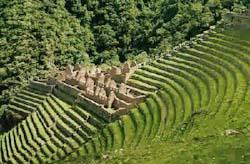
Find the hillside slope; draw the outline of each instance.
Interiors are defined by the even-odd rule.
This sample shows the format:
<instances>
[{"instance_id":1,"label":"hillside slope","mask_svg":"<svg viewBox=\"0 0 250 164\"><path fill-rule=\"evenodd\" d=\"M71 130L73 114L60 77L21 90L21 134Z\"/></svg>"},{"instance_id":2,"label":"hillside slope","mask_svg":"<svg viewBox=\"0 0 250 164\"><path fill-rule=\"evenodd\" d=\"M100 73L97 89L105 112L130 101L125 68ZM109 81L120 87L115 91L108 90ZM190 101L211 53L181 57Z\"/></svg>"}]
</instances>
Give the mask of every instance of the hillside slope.
<instances>
[{"instance_id":1,"label":"hillside slope","mask_svg":"<svg viewBox=\"0 0 250 164\"><path fill-rule=\"evenodd\" d=\"M128 81L129 85L150 93L148 99L141 103L128 114L111 123L105 122L101 117L91 113L91 109L85 109L68 103L63 100L72 98L71 94L59 89L52 93L50 87L41 85L30 85L11 101L8 107L10 112L15 112L25 118L14 127L0 137L0 162L5 163L53 163L57 160L75 160L75 158L84 163L92 158L100 158L101 154L110 151L111 155L104 155L101 160L105 163L105 158L112 158L106 162L113 161L113 158L126 158L124 162L137 162L137 153L139 157L138 161L151 162L156 158L160 161L182 162L188 159L190 155L187 151L194 151L193 158L205 161L213 151L228 151L228 147L240 146L239 150L234 150L241 156L247 156L248 150L242 143L248 144L249 128L250 86L250 30L242 30L238 27L228 27L204 32L190 43L183 44L181 48L176 47L172 54L152 62L138 69ZM125 154L117 157L114 152L118 152L123 147ZM130 154L135 147L139 148L134 154ZM144 159L142 154L147 154L148 158ZM206 147L205 143L215 145ZM225 162L229 158L221 158ZM237 137L225 138L230 135ZM166 158L162 153L167 152ZM145 148L145 145L153 145ZM201 156L197 155L200 150ZM175 147L176 142L180 144ZM180 158L181 153L184 157ZM170 149L167 149L169 143Z\"/></svg>"},{"instance_id":2,"label":"hillside slope","mask_svg":"<svg viewBox=\"0 0 250 164\"><path fill-rule=\"evenodd\" d=\"M95 155L91 158L79 158L76 162L111 163L115 163L119 162L128 163L185 163L188 161L191 163L247 163L250 161L249 154L250 150L249 146L250 124L249 120L250 96L250 48L250 30L239 30L238 27L224 30L219 30L206 34L204 40L200 39L195 43L185 48L175 52L173 57L168 57L168 59L160 59L142 68L136 72L130 80L130 83L137 87L148 91L152 91L159 88L159 90L143 103L139 105L137 109L132 110L131 114L123 117L118 121L106 128L96 141L101 141L88 144L95 148L84 152L89 155ZM106 153L100 154L100 149L105 150ZM92 159L101 159L96 161Z\"/></svg>"},{"instance_id":3,"label":"hillside slope","mask_svg":"<svg viewBox=\"0 0 250 164\"><path fill-rule=\"evenodd\" d=\"M67 64L77 64L81 63L90 64L100 64L117 65L129 59L135 59L139 56L146 58L149 56L153 57L162 52L168 51L175 45L199 33L218 21L226 10L234 11L241 11L244 7L247 1L229 0L218 1L210 0L187 1L185 0L142 0L138 1L130 0L125 1L109 0L98 1L62 0L44 0L38 1L26 0L22 2L15 0L10 1L6 0L0 0L0 82L0 105L8 103L9 99L30 81L35 77L46 77L49 73L54 71L55 67L61 68Z\"/></svg>"}]
</instances>

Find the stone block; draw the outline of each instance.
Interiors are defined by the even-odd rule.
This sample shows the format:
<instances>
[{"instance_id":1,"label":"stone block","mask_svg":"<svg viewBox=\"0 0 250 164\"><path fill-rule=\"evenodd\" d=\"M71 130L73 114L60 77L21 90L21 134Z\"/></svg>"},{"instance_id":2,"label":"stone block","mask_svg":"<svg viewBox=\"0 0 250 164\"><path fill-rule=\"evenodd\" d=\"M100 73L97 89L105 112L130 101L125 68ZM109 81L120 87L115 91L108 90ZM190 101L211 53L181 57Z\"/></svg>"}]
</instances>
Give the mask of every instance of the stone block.
<instances>
[{"instance_id":1,"label":"stone block","mask_svg":"<svg viewBox=\"0 0 250 164\"><path fill-rule=\"evenodd\" d=\"M128 62L124 63L124 65L122 67L121 72L122 74L129 73L130 72L130 68L131 68L129 63Z\"/></svg>"},{"instance_id":2,"label":"stone block","mask_svg":"<svg viewBox=\"0 0 250 164\"><path fill-rule=\"evenodd\" d=\"M85 109L91 113L97 114L100 117L106 120L107 121L111 121L111 117L114 112L115 111L109 110L111 109L106 109L101 105L86 97L82 95L79 95L77 99L77 104Z\"/></svg>"},{"instance_id":3,"label":"stone block","mask_svg":"<svg viewBox=\"0 0 250 164\"><path fill-rule=\"evenodd\" d=\"M112 67L110 71L109 70L109 74L112 76L110 77L121 74L122 73L120 68L116 67Z\"/></svg>"},{"instance_id":4,"label":"stone block","mask_svg":"<svg viewBox=\"0 0 250 164\"><path fill-rule=\"evenodd\" d=\"M66 102L72 105L75 103L75 98L71 96L68 95L68 93L66 93L63 91L55 88L53 91L53 94L57 97Z\"/></svg>"},{"instance_id":5,"label":"stone block","mask_svg":"<svg viewBox=\"0 0 250 164\"><path fill-rule=\"evenodd\" d=\"M131 63L131 67L137 67L138 65L136 61L132 61Z\"/></svg>"},{"instance_id":6,"label":"stone block","mask_svg":"<svg viewBox=\"0 0 250 164\"><path fill-rule=\"evenodd\" d=\"M79 81L77 79L71 78L69 79L65 79L65 83L70 85L74 86L79 84Z\"/></svg>"},{"instance_id":7,"label":"stone block","mask_svg":"<svg viewBox=\"0 0 250 164\"><path fill-rule=\"evenodd\" d=\"M111 91L108 98L107 103L108 108L112 108L113 107L113 103L116 97L116 94L112 91Z\"/></svg>"},{"instance_id":8,"label":"stone block","mask_svg":"<svg viewBox=\"0 0 250 164\"><path fill-rule=\"evenodd\" d=\"M30 83L30 87L34 89L36 89L40 91L45 92L51 93L53 91L54 85L49 85L45 83L36 81L31 81Z\"/></svg>"},{"instance_id":9,"label":"stone block","mask_svg":"<svg viewBox=\"0 0 250 164\"><path fill-rule=\"evenodd\" d=\"M68 94L68 96L72 96L72 97L76 98L80 92L80 90L75 87L62 82L59 82L56 87L58 89Z\"/></svg>"}]
</instances>

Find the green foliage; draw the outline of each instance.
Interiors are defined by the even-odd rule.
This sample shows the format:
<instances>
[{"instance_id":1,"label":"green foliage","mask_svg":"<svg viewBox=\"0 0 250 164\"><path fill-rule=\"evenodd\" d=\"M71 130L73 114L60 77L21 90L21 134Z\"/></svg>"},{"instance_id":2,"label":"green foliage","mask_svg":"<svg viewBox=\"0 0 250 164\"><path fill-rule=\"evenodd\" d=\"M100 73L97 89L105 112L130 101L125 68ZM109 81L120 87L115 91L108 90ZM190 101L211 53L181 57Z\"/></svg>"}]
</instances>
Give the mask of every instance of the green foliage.
<instances>
[{"instance_id":1,"label":"green foliage","mask_svg":"<svg viewBox=\"0 0 250 164\"><path fill-rule=\"evenodd\" d=\"M249 9L250 7L250 1L248 0L242 0L242 3L248 7Z\"/></svg>"},{"instance_id":2,"label":"green foliage","mask_svg":"<svg viewBox=\"0 0 250 164\"><path fill-rule=\"evenodd\" d=\"M64 163L139 163L184 163L188 161L195 163L230 163L229 161L244 163L249 162L249 142L250 126L249 120L250 116L250 101L249 68L250 53L249 44L250 37L249 29L244 30L239 28L217 29L205 35L204 40L194 44L190 47L175 53L173 58L162 58L143 66L134 73L128 81L130 85L143 91L149 91L147 98L142 102L136 105L130 112L111 123L104 120L107 112L113 112L112 108L100 113L95 105L79 99L75 100L77 96L67 87L58 85L52 93L48 94L49 87L45 85L34 83L18 94L6 107L6 111L0 121L0 130L12 129L3 135L0 141L2 144L0 148L2 153L1 163L19 162L24 163L30 162L37 163L52 163L62 159ZM147 52L144 51L134 58L143 61L147 56ZM191 12L201 9L201 3L193 3ZM6 75L6 69L2 69L2 76ZM68 100L70 104L63 102ZM106 50L107 54L111 51Z\"/></svg>"},{"instance_id":3,"label":"green foliage","mask_svg":"<svg viewBox=\"0 0 250 164\"><path fill-rule=\"evenodd\" d=\"M0 80L1 102L6 101L16 88L25 85L27 81L31 79L35 76L43 77L47 75L49 70L53 70L55 66L61 67L68 63L87 63L102 64L102 63L118 65L128 59L135 59L137 55L145 52L151 56L168 51L175 45L191 37L207 28L221 18L224 8L231 10L240 10L243 3L236 0L201 0L197 1L177 0L160 0L156 1L152 0L143 1L125 0L127 1L115 0L107 0L103 1L93 0L89 1L71 0L45 0L37 1L25 0L22 3L16 0L10 1L0 1L0 4Z\"/></svg>"},{"instance_id":4,"label":"green foliage","mask_svg":"<svg viewBox=\"0 0 250 164\"><path fill-rule=\"evenodd\" d=\"M88 56L85 50L93 44L92 34L88 28L82 27L81 28L79 20L70 15L64 7L64 1L56 1L56 2L44 0L35 2L27 0L22 3L18 3L18 1L1 1L0 6L1 10L0 17L0 64L3 68L1 70L1 85L7 85L10 89L2 93L6 97L8 98L12 87L24 85L27 80L31 79L35 76L45 76L47 70L53 68L53 64L60 65L68 63L78 63L88 61Z\"/></svg>"},{"instance_id":5,"label":"green foliage","mask_svg":"<svg viewBox=\"0 0 250 164\"><path fill-rule=\"evenodd\" d=\"M129 80L130 84L134 83L134 87L147 91L147 85L160 89L153 93L143 102L137 105L137 108L132 109L129 115L121 116L121 120L116 120L116 126L112 126L114 129L105 135L108 141L108 149L106 148L100 153L96 153L97 158L93 157L91 153L86 153L81 157L77 157L71 156L68 161L62 161L66 163L108 163L219 163L250 163L249 155L250 117L250 100L249 69L250 51L249 47L250 33L249 29L245 30L237 28L232 28L216 29L216 33L212 32L202 41L187 49L177 52L174 58L164 59L160 59L137 70ZM103 131L107 131L110 129L105 127ZM100 147L97 143L94 147ZM152 88L152 92L156 90Z\"/></svg>"},{"instance_id":6,"label":"green foliage","mask_svg":"<svg viewBox=\"0 0 250 164\"><path fill-rule=\"evenodd\" d=\"M174 0L142 1L144 0L136 1L132 0L124 1L74 1L66 0L66 9L73 15L81 21L81 27L88 27L94 36L94 46L91 50L91 61L97 64L106 62L110 63L114 55L118 56L120 61L123 62L129 58L134 57L144 51L150 54L156 54L166 50L166 44L168 49L177 44L191 37L207 28L221 18L223 11L223 9L232 10L235 5L241 3L237 0L214 0L198 1ZM107 53L108 50L111 53Z\"/></svg>"}]
</instances>

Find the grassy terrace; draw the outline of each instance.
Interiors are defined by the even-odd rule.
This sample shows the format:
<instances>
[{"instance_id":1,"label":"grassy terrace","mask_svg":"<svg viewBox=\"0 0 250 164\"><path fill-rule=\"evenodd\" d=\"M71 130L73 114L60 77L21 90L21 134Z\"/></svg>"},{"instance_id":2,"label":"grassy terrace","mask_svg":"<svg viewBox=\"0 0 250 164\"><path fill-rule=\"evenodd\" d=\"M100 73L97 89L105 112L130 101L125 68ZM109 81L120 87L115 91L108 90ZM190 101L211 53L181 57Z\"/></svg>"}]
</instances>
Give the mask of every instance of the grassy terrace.
<instances>
[{"instance_id":1,"label":"grassy terrace","mask_svg":"<svg viewBox=\"0 0 250 164\"><path fill-rule=\"evenodd\" d=\"M13 99L8 107L8 111L13 117L13 115L20 119L17 125L9 131L1 136L1 147L0 159L1 163L46 163L64 158L69 154L73 153L77 149L90 140L92 135L96 133L105 123L100 117L88 112L81 107L76 105L73 106L66 103L58 98L53 94L45 91L37 91L36 87L32 86L25 89Z\"/></svg>"},{"instance_id":2,"label":"grassy terrace","mask_svg":"<svg viewBox=\"0 0 250 164\"><path fill-rule=\"evenodd\" d=\"M150 97L143 103L138 105L137 109L132 109L130 114L122 117L120 120L110 124L96 138L96 142L87 143L99 151L93 151L86 149L85 153L89 156L93 155L92 158L88 157L77 158L75 163L120 163L186 163L186 161L193 163L250 163L250 149L249 145L250 125L249 119L250 113L250 31L238 31L235 29L229 29L223 31L219 30L208 35L205 40L198 43L187 49L176 52L172 58L168 59L160 59L142 68L135 72L129 82L130 85L152 93ZM75 162L69 156L69 163Z\"/></svg>"},{"instance_id":3,"label":"grassy terrace","mask_svg":"<svg viewBox=\"0 0 250 164\"><path fill-rule=\"evenodd\" d=\"M90 109L84 109L79 106L69 104L59 99L57 95L63 93L49 94L30 88L24 90L13 99L8 107L11 113L21 120L18 124L8 132L1 136L0 145L0 163L41 163L45 162L50 163L64 159L61 163L108 163L116 163L120 162L129 163L185 163L189 161L193 163L245 163L250 162L249 146L250 125L250 31L238 31L235 28L211 33L203 40L189 48L174 53L170 59L160 59L137 70L129 80L128 84L150 94L148 98L126 115L104 127L105 122L98 116L92 113ZM63 97L68 96L64 93Z\"/></svg>"}]
</instances>

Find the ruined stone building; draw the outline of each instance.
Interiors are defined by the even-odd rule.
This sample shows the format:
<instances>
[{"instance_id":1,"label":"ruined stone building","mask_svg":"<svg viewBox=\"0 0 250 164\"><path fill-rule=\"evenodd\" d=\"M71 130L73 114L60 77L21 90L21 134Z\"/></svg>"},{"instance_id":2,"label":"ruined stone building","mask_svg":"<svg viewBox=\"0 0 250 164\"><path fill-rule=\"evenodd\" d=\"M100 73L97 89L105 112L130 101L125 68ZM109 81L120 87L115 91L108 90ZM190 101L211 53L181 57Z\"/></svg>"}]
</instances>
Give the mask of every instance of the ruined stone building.
<instances>
[{"instance_id":1,"label":"ruined stone building","mask_svg":"<svg viewBox=\"0 0 250 164\"><path fill-rule=\"evenodd\" d=\"M68 64L63 71L58 71L55 77L49 77L47 83L63 90L70 95L74 95L76 99L83 101L88 104L91 103L91 107L98 108L94 110L106 110L112 109L114 115L119 115L124 114L128 112L131 108L143 100L147 96L139 90L128 85L126 83L129 78L135 71L139 66L136 62L132 61L134 62L124 64L120 67L113 67L106 70L102 70L97 67L88 68L77 65L73 66ZM99 111L97 112L103 112Z\"/></svg>"}]
</instances>

